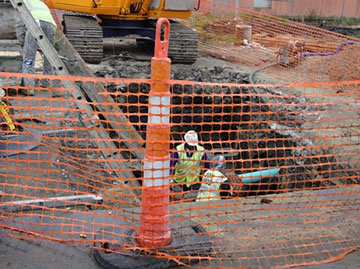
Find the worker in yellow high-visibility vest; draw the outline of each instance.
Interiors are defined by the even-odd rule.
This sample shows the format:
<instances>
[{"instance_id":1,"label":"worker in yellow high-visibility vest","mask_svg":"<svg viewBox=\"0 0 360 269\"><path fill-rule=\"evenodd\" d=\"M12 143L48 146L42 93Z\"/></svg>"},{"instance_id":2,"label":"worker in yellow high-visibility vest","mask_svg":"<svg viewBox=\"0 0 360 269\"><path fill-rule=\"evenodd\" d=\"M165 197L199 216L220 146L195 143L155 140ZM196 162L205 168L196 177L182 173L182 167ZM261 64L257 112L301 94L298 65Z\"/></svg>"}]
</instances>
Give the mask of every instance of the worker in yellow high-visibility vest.
<instances>
[{"instance_id":1,"label":"worker in yellow high-visibility vest","mask_svg":"<svg viewBox=\"0 0 360 269\"><path fill-rule=\"evenodd\" d=\"M189 130L184 136L185 142L177 146L175 152L171 154L170 165L171 168L170 175L173 175L172 181L176 184L172 184L172 190L176 192L185 192L184 199L196 199L197 194L197 190L199 189L201 184L202 176L206 170L210 168L207 155L205 151L204 147L200 146L198 142L198 134L193 130Z\"/></svg>"},{"instance_id":2,"label":"worker in yellow high-visibility vest","mask_svg":"<svg viewBox=\"0 0 360 269\"><path fill-rule=\"evenodd\" d=\"M211 168L205 172L200 189L199 190L196 201L204 201L217 200L226 198L230 197L232 193L230 183L224 172L224 166L225 158L221 155L217 155L211 164Z\"/></svg>"},{"instance_id":3,"label":"worker in yellow high-visibility vest","mask_svg":"<svg viewBox=\"0 0 360 269\"><path fill-rule=\"evenodd\" d=\"M45 3L40 0L23 0L26 6L37 23L43 31L45 35L51 44L53 44L54 40L55 33L57 26L51 14L50 10ZM23 51L23 61L22 72L26 74L35 74L35 62L36 54L38 47L36 40L28 30L25 36ZM45 56L43 67L43 74L52 75L53 73L53 68L47 58ZM35 86L35 82L32 80L24 79L23 86ZM49 80L44 80L41 86L45 87L49 86Z\"/></svg>"}]
</instances>

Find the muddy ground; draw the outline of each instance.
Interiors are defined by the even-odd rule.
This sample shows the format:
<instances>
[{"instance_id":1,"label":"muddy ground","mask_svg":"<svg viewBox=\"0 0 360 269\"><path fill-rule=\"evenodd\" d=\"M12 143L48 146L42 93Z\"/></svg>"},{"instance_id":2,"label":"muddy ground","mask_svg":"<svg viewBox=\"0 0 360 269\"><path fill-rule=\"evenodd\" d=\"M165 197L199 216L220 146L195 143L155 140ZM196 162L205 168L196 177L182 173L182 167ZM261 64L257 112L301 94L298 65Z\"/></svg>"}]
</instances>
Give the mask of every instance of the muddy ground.
<instances>
[{"instance_id":1,"label":"muddy ground","mask_svg":"<svg viewBox=\"0 0 360 269\"><path fill-rule=\"evenodd\" d=\"M146 46L137 46L135 39L105 39L104 46L104 60L99 64L87 64L94 72L97 77L124 78L142 78L146 79L150 78L151 66L151 59L154 55L152 47ZM203 82L237 83L238 84L248 83L248 76L253 69L244 66L205 55L200 53L196 62L192 65L171 63L171 79L176 80L185 80ZM263 79L271 83L271 77L265 75L259 74L260 77L264 76Z\"/></svg>"}]
</instances>

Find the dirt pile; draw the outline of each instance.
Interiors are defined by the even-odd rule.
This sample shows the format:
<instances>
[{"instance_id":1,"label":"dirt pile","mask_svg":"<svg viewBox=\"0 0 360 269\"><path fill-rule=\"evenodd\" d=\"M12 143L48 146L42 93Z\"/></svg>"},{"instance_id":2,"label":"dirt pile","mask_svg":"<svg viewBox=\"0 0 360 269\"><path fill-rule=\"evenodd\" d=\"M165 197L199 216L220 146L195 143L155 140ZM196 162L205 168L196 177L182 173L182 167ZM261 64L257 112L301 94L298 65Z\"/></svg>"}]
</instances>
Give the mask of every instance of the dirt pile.
<instances>
[{"instance_id":1,"label":"dirt pile","mask_svg":"<svg viewBox=\"0 0 360 269\"><path fill-rule=\"evenodd\" d=\"M251 70L223 61L214 59L205 55L201 55L199 60L194 65L172 64L171 67L171 80L184 80L202 82L212 82L235 83L239 84L248 83L248 76ZM135 78L140 78L149 79L151 72L150 56L148 61L137 61L132 59L124 60L120 57L117 59L112 59L104 62L99 66L91 65L96 76L101 77Z\"/></svg>"},{"instance_id":2,"label":"dirt pile","mask_svg":"<svg viewBox=\"0 0 360 269\"><path fill-rule=\"evenodd\" d=\"M352 45L354 46L349 46L340 51L337 55L334 56L335 61L331 61L328 68L329 77L331 81L360 80L360 66L358 60L360 57L360 45Z\"/></svg>"}]
</instances>

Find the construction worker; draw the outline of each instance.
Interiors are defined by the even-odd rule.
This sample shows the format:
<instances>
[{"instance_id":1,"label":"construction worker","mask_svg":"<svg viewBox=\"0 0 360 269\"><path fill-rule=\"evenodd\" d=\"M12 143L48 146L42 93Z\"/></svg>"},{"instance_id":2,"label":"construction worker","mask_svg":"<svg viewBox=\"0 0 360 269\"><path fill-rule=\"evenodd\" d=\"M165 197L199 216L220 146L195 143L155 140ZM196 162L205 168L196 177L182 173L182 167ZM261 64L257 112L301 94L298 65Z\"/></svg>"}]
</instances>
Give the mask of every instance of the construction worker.
<instances>
[{"instance_id":1,"label":"construction worker","mask_svg":"<svg viewBox=\"0 0 360 269\"><path fill-rule=\"evenodd\" d=\"M201 186L198 193L196 201L201 201L218 200L222 198L226 198L231 195L231 188L230 183L228 179L225 175L223 171L224 167L224 162L225 158L221 155L217 155L214 159L214 163L211 164L212 168L206 171L203 178Z\"/></svg>"},{"instance_id":2,"label":"construction worker","mask_svg":"<svg viewBox=\"0 0 360 269\"><path fill-rule=\"evenodd\" d=\"M207 155L204 148L198 144L198 134L193 130L189 130L184 136L185 142L181 144L176 147L176 151L171 155L170 167L171 167L170 175L173 175L173 182L177 184L172 185L172 190L176 192L181 193L186 192L183 196L184 199L191 199L195 200L197 196L197 192L201 185L201 179L203 174L206 170L210 168Z\"/></svg>"},{"instance_id":3,"label":"construction worker","mask_svg":"<svg viewBox=\"0 0 360 269\"><path fill-rule=\"evenodd\" d=\"M47 38L51 44L54 42L54 37L57 25L56 24L47 5L40 0L23 0L26 6L37 23L41 28ZM24 45L23 50L23 61L22 72L25 74L35 74L35 62L36 54L38 47L36 40L32 35L30 31L27 31L25 37ZM43 74L52 75L53 73L53 69L50 63L45 56L43 67ZM29 81L25 78L23 82L23 86L35 86L35 82L32 80ZM49 80L43 80L41 86L45 87L49 86ZM31 94L31 92L28 93Z\"/></svg>"}]
</instances>

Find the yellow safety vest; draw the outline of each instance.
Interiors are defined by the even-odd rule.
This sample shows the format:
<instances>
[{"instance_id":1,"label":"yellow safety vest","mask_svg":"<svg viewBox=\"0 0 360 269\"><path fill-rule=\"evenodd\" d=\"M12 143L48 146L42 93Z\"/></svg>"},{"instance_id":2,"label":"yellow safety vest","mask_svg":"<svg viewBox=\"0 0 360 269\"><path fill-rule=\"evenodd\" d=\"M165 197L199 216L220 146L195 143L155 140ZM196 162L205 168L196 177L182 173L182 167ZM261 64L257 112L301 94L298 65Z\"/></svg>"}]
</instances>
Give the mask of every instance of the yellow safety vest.
<instances>
[{"instance_id":1,"label":"yellow safety vest","mask_svg":"<svg viewBox=\"0 0 360 269\"><path fill-rule=\"evenodd\" d=\"M178 153L179 159L175 167L175 174L174 181L178 183L186 183L199 182L200 180L199 176L201 172L202 163L201 163L204 153L204 148L199 145L196 146L196 150L190 158L186 155L185 144L181 144L176 147ZM186 184L188 188L192 184Z\"/></svg>"},{"instance_id":2,"label":"yellow safety vest","mask_svg":"<svg viewBox=\"0 0 360 269\"><path fill-rule=\"evenodd\" d=\"M221 198L219 190L222 183L226 181L228 179L219 170L211 169L205 172L202 182L201 186L198 193L197 200L195 201L202 201L217 200Z\"/></svg>"},{"instance_id":3,"label":"yellow safety vest","mask_svg":"<svg viewBox=\"0 0 360 269\"><path fill-rule=\"evenodd\" d=\"M34 18L35 19L42 21L48 22L52 24L56 27L58 27L57 26L51 14L50 10L47 6L46 4L39 0L23 0L26 6Z\"/></svg>"}]
</instances>

